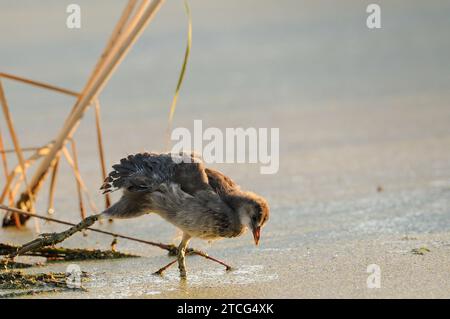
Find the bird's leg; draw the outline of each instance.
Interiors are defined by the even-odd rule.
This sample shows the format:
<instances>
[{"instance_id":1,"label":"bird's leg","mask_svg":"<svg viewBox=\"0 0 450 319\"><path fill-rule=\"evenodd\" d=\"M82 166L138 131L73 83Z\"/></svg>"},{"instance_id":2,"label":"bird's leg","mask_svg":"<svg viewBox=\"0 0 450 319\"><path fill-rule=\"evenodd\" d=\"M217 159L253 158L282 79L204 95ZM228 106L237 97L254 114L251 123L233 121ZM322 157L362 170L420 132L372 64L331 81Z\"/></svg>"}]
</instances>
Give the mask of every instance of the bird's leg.
<instances>
[{"instance_id":1,"label":"bird's leg","mask_svg":"<svg viewBox=\"0 0 450 319\"><path fill-rule=\"evenodd\" d=\"M233 270L233 267L232 267L224 262L212 257L205 253L205 252L190 248L189 248L187 249L186 250L185 255L197 255L205 258L222 265L225 266L226 270L229 271ZM162 275L164 271L171 267L173 265L179 260L177 259L176 259L171 262L160 269L153 274L158 275ZM176 247L172 250L176 251L174 252L171 250L169 254L172 255L170 254L178 255L178 248Z\"/></svg>"},{"instance_id":2,"label":"bird's leg","mask_svg":"<svg viewBox=\"0 0 450 319\"><path fill-rule=\"evenodd\" d=\"M186 278L186 267L185 260L186 248L191 238L191 236L185 233L183 233L182 241L181 242L178 249L178 264L181 278Z\"/></svg>"}]
</instances>

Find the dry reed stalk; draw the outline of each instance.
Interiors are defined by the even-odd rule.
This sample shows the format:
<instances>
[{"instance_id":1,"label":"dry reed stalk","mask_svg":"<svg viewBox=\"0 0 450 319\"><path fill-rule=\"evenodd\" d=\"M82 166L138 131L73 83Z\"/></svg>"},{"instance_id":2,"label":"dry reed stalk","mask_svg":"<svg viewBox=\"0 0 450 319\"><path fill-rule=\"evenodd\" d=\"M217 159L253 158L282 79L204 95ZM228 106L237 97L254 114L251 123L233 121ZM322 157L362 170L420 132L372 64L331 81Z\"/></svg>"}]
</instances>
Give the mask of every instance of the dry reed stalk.
<instances>
[{"instance_id":1,"label":"dry reed stalk","mask_svg":"<svg viewBox=\"0 0 450 319\"><path fill-rule=\"evenodd\" d=\"M0 73L0 78L4 78L20 82L34 86L54 91L68 95L73 96L78 98L80 95L80 93L75 91L55 86L50 84L37 81L15 75L4 73ZM26 151L27 149L23 147L22 151ZM28 148L28 151L29 150L33 150L33 148ZM72 108L71 113L73 110Z\"/></svg>"},{"instance_id":2,"label":"dry reed stalk","mask_svg":"<svg viewBox=\"0 0 450 319\"><path fill-rule=\"evenodd\" d=\"M129 3L127 6L124 11L125 11L115 28L108 41L102 54L83 91L88 93L95 84L102 76L105 70L110 73L106 75L104 82L99 87L98 91L101 91L113 72L130 48L134 41L127 44L126 42L132 38L132 33L135 31L144 15L149 7L149 0L142 0L141 4L137 9L135 14L129 22L131 11L127 14L129 7ZM91 101L96 99L97 94L93 94ZM117 61L113 60L117 57Z\"/></svg>"},{"instance_id":3,"label":"dry reed stalk","mask_svg":"<svg viewBox=\"0 0 450 319\"><path fill-rule=\"evenodd\" d=\"M23 149L22 147L22 152L27 152L36 151L40 149L40 147L24 147ZM13 149L0 149L0 154L2 154L15 153L15 150Z\"/></svg>"},{"instance_id":4,"label":"dry reed stalk","mask_svg":"<svg viewBox=\"0 0 450 319\"><path fill-rule=\"evenodd\" d=\"M145 9L142 16L135 16L130 23L126 33L120 36L117 41L117 49L110 50L111 53L107 54L101 68L97 72L92 75L94 79L90 85L85 87L74 106L72 111L61 130L57 136L49 154L45 156L34 174L30 184L31 195L38 191L51 166L51 164L57 155L62 149L68 138L71 137L77 127L82 116L90 104L101 91L119 64L123 59L128 51L138 38L164 2L164 0L153 0ZM32 201L32 196L23 193L17 207L27 206L27 202Z\"/></svg>"},{"instance_id":5,"label":"dry reed stalk","mask_svg":"<svg viewBox=\"0 0 450 319\"><path fill-rule=\"evenodd\" d=\"M19 175L22 171L20 164L17 164L7 178L6 183L0 196L0 203L2 203L7 195L12 183L17 175ZM25 162L25 170L34 162L43 156L48 153L51 142L45 146L38 148L38 150L30 156L29 156ZM3 225L9 226L13 224L14 220L12 221L8 220L8 215L3 220ZM25 215L20 215L20 220L22 224L28 219L23 216ZM13 206L11 203L11 196L10 199L10 205Z\"/></svg>"},{"instance_id":6,"label":"dry reed stalk","mask_svg":"<svg viewBox=\"0 0 450 319\"><path fill-rule=\"evenodd\" d=\"M0 150L2 161L2 166L4 171L5 181L8 177L8 165L7 160L6 153L4 150L4 145L3 140L2 133L0 130ZM21 228L22 226L19 216L17 213L12 213L12 216L14 220L15 224L17 228ZM14 198L10 189L8 188L7 187L8 193L9 204L11 207L14 203Z\"/></svg>"},{"instance_id":7,"label":"dry reed stalk","mask_svg":"<svg viewBox=\"0 0 450 319\"><path fill-rule=\"evenodd\" d=\"M108 54L111 49L115 44L118 38L122 33L126 23L129 19L134 9L137 0L129 0L127 5L123 11L122 14L113 30L112 34L109 39L96 65L92 74L97 74L103 65L104 65L105 59L108 55ZM94 78L92 75L86 86L87 88L91 85Z\"/></svg>"},{"instance_id":8,"label":"dry reed stalk","mask_svg":"<svg viewBox=\"0 0 450 319\"><path fill-rule=\"evenodd\" d=\"M8 189L16 176L22 172L22 168L21 168L20 164L19 164L14 167L14 168L10 174L6 177L6 184L0 196L0 204L4 199L8 190ZM48 154L49 146L50 148L51 143L50 143L45 146L39 147L36 152L26 159L25 164L25 170L34 162L46 154Z\"/></svg>"},{"instance_id":9,"label":"dry reed stalk","mask_svg":"<svg viewBox=\"0 0 450 319\"><path fill-rule=\"evenodd\" d=\"M10 206L14 206L14 198L23 180L23 174L19 174L19 179L12 187L11 185L18 174L18 172L17 171L13 171L12 175L7 177L7 184L6 184L0 197L0 203L4 203L3 202L6 196L8 196L8 201ZM22 226L22 221L17 213L12 213L11 217L13 222L16 227L20 229ZM4 219L7 219L6 215ZM19 167L19 168L21 172L20 165Z\"/></svg>"},{"instance_id":10,"label":"dry reed stalk","mask_svg":"<svg viewBox=\"0 0 450 319\"><path fill-rule=\"evenodd\" d=\"M77 97L79 96L79 93L74 91L52 85L45 83L32 80L22 77L5 73L0 73L0 78L5 78L25 83L30 85L39 87L59 92L65 94Z\"/></svg>"},{"instance_id":11,"label":"dry reed stalk","mask_svg":"<svg viewBox=\"0 0 450 319\"><path fill-rule=\"evenodd\" d=\"M58 155L55 159L54 163L52 166L52 171L51 175L49 191L48 206L47 212L50 214L54 214L54 196L56 184L57 177L59 169L60 161L60 155Z\"/></svg>"},{"instance_id":12,"label":"dry reed stalk","mask_svg":"<svg viewBox=\"0 0 450 319\"><path fill-rule=\"evenodd\" d=\"M99 212L94 202L91 197L89 192L79 172L76 168L75 170L75 165L74 161L71 156L66 147L65 146L62 150L63 154L65 157L68 163L71 167L75 177L79 184L83 192L85 193L89 203L91 210L95 213Z\"/></svg>"},{"instance_id":13,"label":"dry reed stalk","mask_svg":"<svg viewBox=\"0 0 450 319\"><path fill-rule=\"evenodd\" d=\"M6 153L4 150L4 145L3 140L2 133L0 130L0 155L1 153L3 172L4 170L5 181L8 177L8 165L7 160Z\"/></svg>"},{"instance_id":14,"label":"dry reed stalk","mask_svg":"<svg viewBox=\"0 0 450 319\"><path fill-rule=\"evenodd\" d=\"M115 27L87 83L84 88L80 97L82 98L88 91L89 93L99 80L106 69L111 68L110 74L112 74L115 67L122 61L119 61L112 63L112 60L118 53L123 46L125 40L129 37L131 32L129 20L135 4L134 1L129 1L123 12L121 17ZM141 18L144 13L145 9L149 5L149 0L143 0L132 20L134 22L133 27L136 27L136 21ZM94 93L89 103L97 99ZM96 90L100 92L103 86L99 86L100 87ZM105 85L109 78L108 76L104 81ZM76 103L73 109L76 109L78 105ZM125 24L127 27L124 32ZM70 120L69 116L68 120Z\"/></svg>"},{"instance_id":15,"label":"dry reed stalk","mask_svg":"<svg viewBox=\"0 0 450 319\"><path fill-rule=\"evenodd\" d=\"M0 196L0 203L3 203L4 200L9 193L10 191L10 187L13 181L17 175L19 173L15 170L13 170L6 178L6 183L4 187Z\"/></svg>"},{"instance_id":16,"label":"dry reed stalk","mask_svg":"<svg viewBox=\"0 0 450 319\"><path fill-rule=\"evenodd\" d=\"M20 215L16 213L13 213L12 216L15 225L17 229L21 229L23 226L20 217ZM12 206L14 205L14 200L13 193L11 192L9 192L9 205Z\"/></svg>"},{"instance_id":17,"label":"dry reed stalk","mask_svg":"<svg viewBox=\"0 0 450 319\"><path fill-rule=\"evenodd\" d=\"M16 153L19 163L21 167L24 181L26 188L26 192L29 198L28 205L31 212L34 212L34 205L35 201L26 176L25 167L25 162L18 138L15 130L11 114L10 114L8 105L1 80L0 81L0 102L9 131ZM40 230L39 222L35 222L35 229L38 234Z\"/></svg>"},{"instance_id":18,"label":"dry reed stalk","mask_svg":"<svg viewBox=\"0 0 450 319\"><path fill-rule=\"evenodd\" d=\"M89 91L94 82L98 77L101 71L105 66L105 63L108 57L112 54L111 51L112 49L117 48L118 39L121 39L122 32L132 13L134 9L136 2L135 0L129 0L128 4L123 11L121 16L114 29L96 65L83 90L83 93ZM142 14L141 10L149 3L149 0L143 0L138 10L138 14ZM77 106L77 102L72 109L71 112L66 120L66 124L70 120L73 113Z\"/></svg>"},{"instance_id":19,"label":"dry reed stalk","mask_svg":"<svg viewBox=\"0 0 450 319\"><path fill-rule=\"evenodd\" d=\"M96 99L95 104L95 115L96 129L97 135L98 149L101 168L102 174L102 181L106 180L107 173L105 161L104 150L102 133L101 124L101 117L100 104L98 100L99 99ZM111 204L110 196L109 194L105 194L105 209L109 208Z\"/></svg>"},{"instance_id":20,"label":"dry reed stalk","mask_svg":"<svg viewBox=\"0 0 450 319\"><path fill-rule=\"evenodd\" d=\"M77 192L78 196L80 213L81 219L82 219L86 218L86 214L84 206L82 194L81 187L79 180L75 177L77 188ZM76 171L79 176L81 176L79 168L77 151L76 144L75 140L72 137L70 140L72 148L73 162L73 167L74 171Z\"/></svg>"},{"instance_id":21,"label":"dry reed stalk","mask_svg":"<svg viewBox=\"0 0 450 319\"><path fill-rule=\"evenodd\" d=\"M16 198L15 197L20 188L22 183L24 180L23 174L21 174L18 179L15 183L11 188L10 193L12 198Z\"/></svg>"},{"instance_id":22,"label":"dry reed stalk","mask_svg":"<svg viewBox=\"0 0 450 319\"><path fill-rule=\"evenodd\" d=\"M4 78L16 81L46 89L47 89L75 97L79 97L79 93L74 91L62 88L56 86L41 82L10 74L4 73L0 73L0 78ZM47 211L52 211L53 209L54 187L51 187L50 191L49 200L49 210ZM26 148L21 148L22 152L29 151L38 151L43 148L31 147ZM16 222L16 226L20 226L20 220L18 215L14 212L13 216ZM52 181L51 185L55 185L55 180L57 171L53 170L52 177ZM2 154L16 152L15 150L6 150L2 149L0 151ZM12 207L11 201L14 201L13 192L9 192L9 202ZM19 182L16 187L21 186ZM56 160L56 163L59 163L59 160ZM56 169L57 169L58 165L55 165Z\"/></svg>"},{"instance_id":23,"label":"dry reed stalk","mask_svg":"<svg viewBox=\"0 0 450 319\"><path fill-rule=\"evenodd\" d=\"M22 227L22 223L20 217L20 215L16 213L13 213L12 216L16 228L21 229ZM13 191L9 190L8 195L8 201L10 206L13 206L14 204L14 199L15 193L13 189Z\"/></svg>"},{"instance_id":24,"label":"dry reed stalk","mask_svg":"<svg viewBox=\"0 0 450 319\"><path fill-rule=\"evenodd\" d=\"M22 170L20 164L18 164L7 177L5 187L4 187L1 195L0 196L0 203L2 203L6 195L11 184L16 176L22 172ZM25 162L25 169L31 165L34 162L43 156L48 153L49 147L51 144L50 142L48 145L38 148L36 152L31 155Z\"/></svg>"}]
</instances>

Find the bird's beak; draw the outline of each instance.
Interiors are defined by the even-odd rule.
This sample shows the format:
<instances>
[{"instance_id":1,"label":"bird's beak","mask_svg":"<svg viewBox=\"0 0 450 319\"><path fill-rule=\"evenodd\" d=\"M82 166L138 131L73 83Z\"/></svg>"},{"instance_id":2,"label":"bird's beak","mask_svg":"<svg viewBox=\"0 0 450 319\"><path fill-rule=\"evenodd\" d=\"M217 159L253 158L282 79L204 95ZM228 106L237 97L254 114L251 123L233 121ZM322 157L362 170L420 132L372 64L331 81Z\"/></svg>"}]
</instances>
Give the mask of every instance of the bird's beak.
<instances>
[{"instance_id":1,"label":"bird's beak","mask_svg":"<svg viewBox=\"0 0 450 319\"><path fill-rule=\"evenodd\" d=\"M257 226L253 228L253 235L256 246L257 245L259 244L260 237L260 233L261 227L259 226Z\"/></svg>"}]
</instances>

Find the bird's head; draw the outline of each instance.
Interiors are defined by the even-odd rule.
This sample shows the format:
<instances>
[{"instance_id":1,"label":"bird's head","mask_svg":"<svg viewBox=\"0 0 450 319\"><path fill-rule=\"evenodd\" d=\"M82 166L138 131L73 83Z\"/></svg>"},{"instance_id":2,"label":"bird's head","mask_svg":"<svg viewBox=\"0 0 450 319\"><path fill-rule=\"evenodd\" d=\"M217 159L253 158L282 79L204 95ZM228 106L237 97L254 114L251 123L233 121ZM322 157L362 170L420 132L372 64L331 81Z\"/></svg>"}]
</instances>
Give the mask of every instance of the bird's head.
<instances>
[{"instance_id":1,"label":"bird's head","mask_svg":"<svg viewBox=\"0 0 450 319\"><path fill-rule=\"evenodd\" d=\"M241 224L246 227L252 231L254 240L256 245L258 245L260 239L261 229L265 224L269 217L269 206L266 200L262 197L256 194L249 192L245 192L238 195L238 200L235 201L235 209L237 210L240 220Z\"/></svg>"}]
</instances>

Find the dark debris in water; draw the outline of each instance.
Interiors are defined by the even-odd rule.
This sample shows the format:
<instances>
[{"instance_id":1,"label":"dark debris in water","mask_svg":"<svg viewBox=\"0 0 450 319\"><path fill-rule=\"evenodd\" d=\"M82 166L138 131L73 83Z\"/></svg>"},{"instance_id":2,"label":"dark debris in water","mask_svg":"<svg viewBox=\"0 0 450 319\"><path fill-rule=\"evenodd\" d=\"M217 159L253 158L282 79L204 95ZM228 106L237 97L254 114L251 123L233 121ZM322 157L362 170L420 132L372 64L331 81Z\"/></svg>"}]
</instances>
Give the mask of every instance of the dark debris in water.
<instances>
[{"instance_id":1,"label":"dark debris in water","mask_svg":"<svg viewBox=\"0 0 450 319\"><path fill-rule=\"evenodd\" d=\"M402 237L401 240L410 241L411 239L411 241L419 239L417 237L409 236L410 235L406 235Z\"/></svg>"},{"instance_id":2,"label":"dark debris in water","mask_svg":"<svg viewBox=\"0 0 450 319\"><path fill-rule=\"evenodd\" d=\"M25 263L12 261L10 260L0 259L0 269L18 269L29 268L34 266L36 265Z\"/></svg>"},{"instance_id":3,"label":"dark debris in water","mask_svg":"<svg viewBox=\"0 0 450 319\"><path fill-rule=\"evenodd\" d=\"M422 247L418 248L415 248L411 250L411 253L415 255L426 255L424 254L428 253L432 251L426 247Z\"/></svg>"},{"instance_id":4,"label":"dark debris in water","mask_svg":"<svg viewBox=\"0 0 450 319\"><path fill-rule=\"evenodd\" d=\"M43 247L35 250L31 252L26 253L25 255L30 256L35 256L44 257L51 261L71 261L94 260L108 259L131 258L138 257L140 256L120 252L113 250L84 249L73 249L58 247ZM17 251L20 248L17 246L0 243L0 255L9 255Z\"/></svg>"},{"instance_id":5,"label":"dark debris in water","mask_svg":"<svg viewBox=\"0 0 450 319\"><path fill-rule=\"evenodd\" d=\"M27 274L21 271L13 270L14 269L34 267L38 264L30 264L15 261L7 257L0 260L0 298L9 298L46 293L66 291L72 289L68 287L66 281L67 273L49 273ZM140 256L120 252L113 250L83 249L73 249L58 247L43 247L27 253L24 256L32 256L43 257L50 261L73 261L94 260L128 258L134 258ZM0 243L0 255L7 256L16 252L20 248L17 246ZM87 277L87 273L81 273L82 282Z\"/></svg>"},{"instance_id":6,"label":"dark debris in water","mask_svg":"<svg viewBox=\"0 0 450 319\"><path fill-rule=\"evenodd\" d=\"M62 287L66 287L66 273L52 273L26 274L20 271L8 271L0 273L0 289L24 289L40 287L47 287L51 288Z\"/></svg>"},{"instance_id":7,"label":"dark debris in water","mask_svg":"<svg viewBox=\"0 0 450 319\"><path fill-rule=\"evenodd\" d=\"M54 292L68 290L74 290L69 288L66 282L67 274L65 273L47 273L27 274L21 271L4 271L0 273L0 298L9 298L48 292ZM82 272L81 277L82 282L88 277L86 273ZM80 287L79 289L84 289Z\"/></svg>"}]
</instances>

